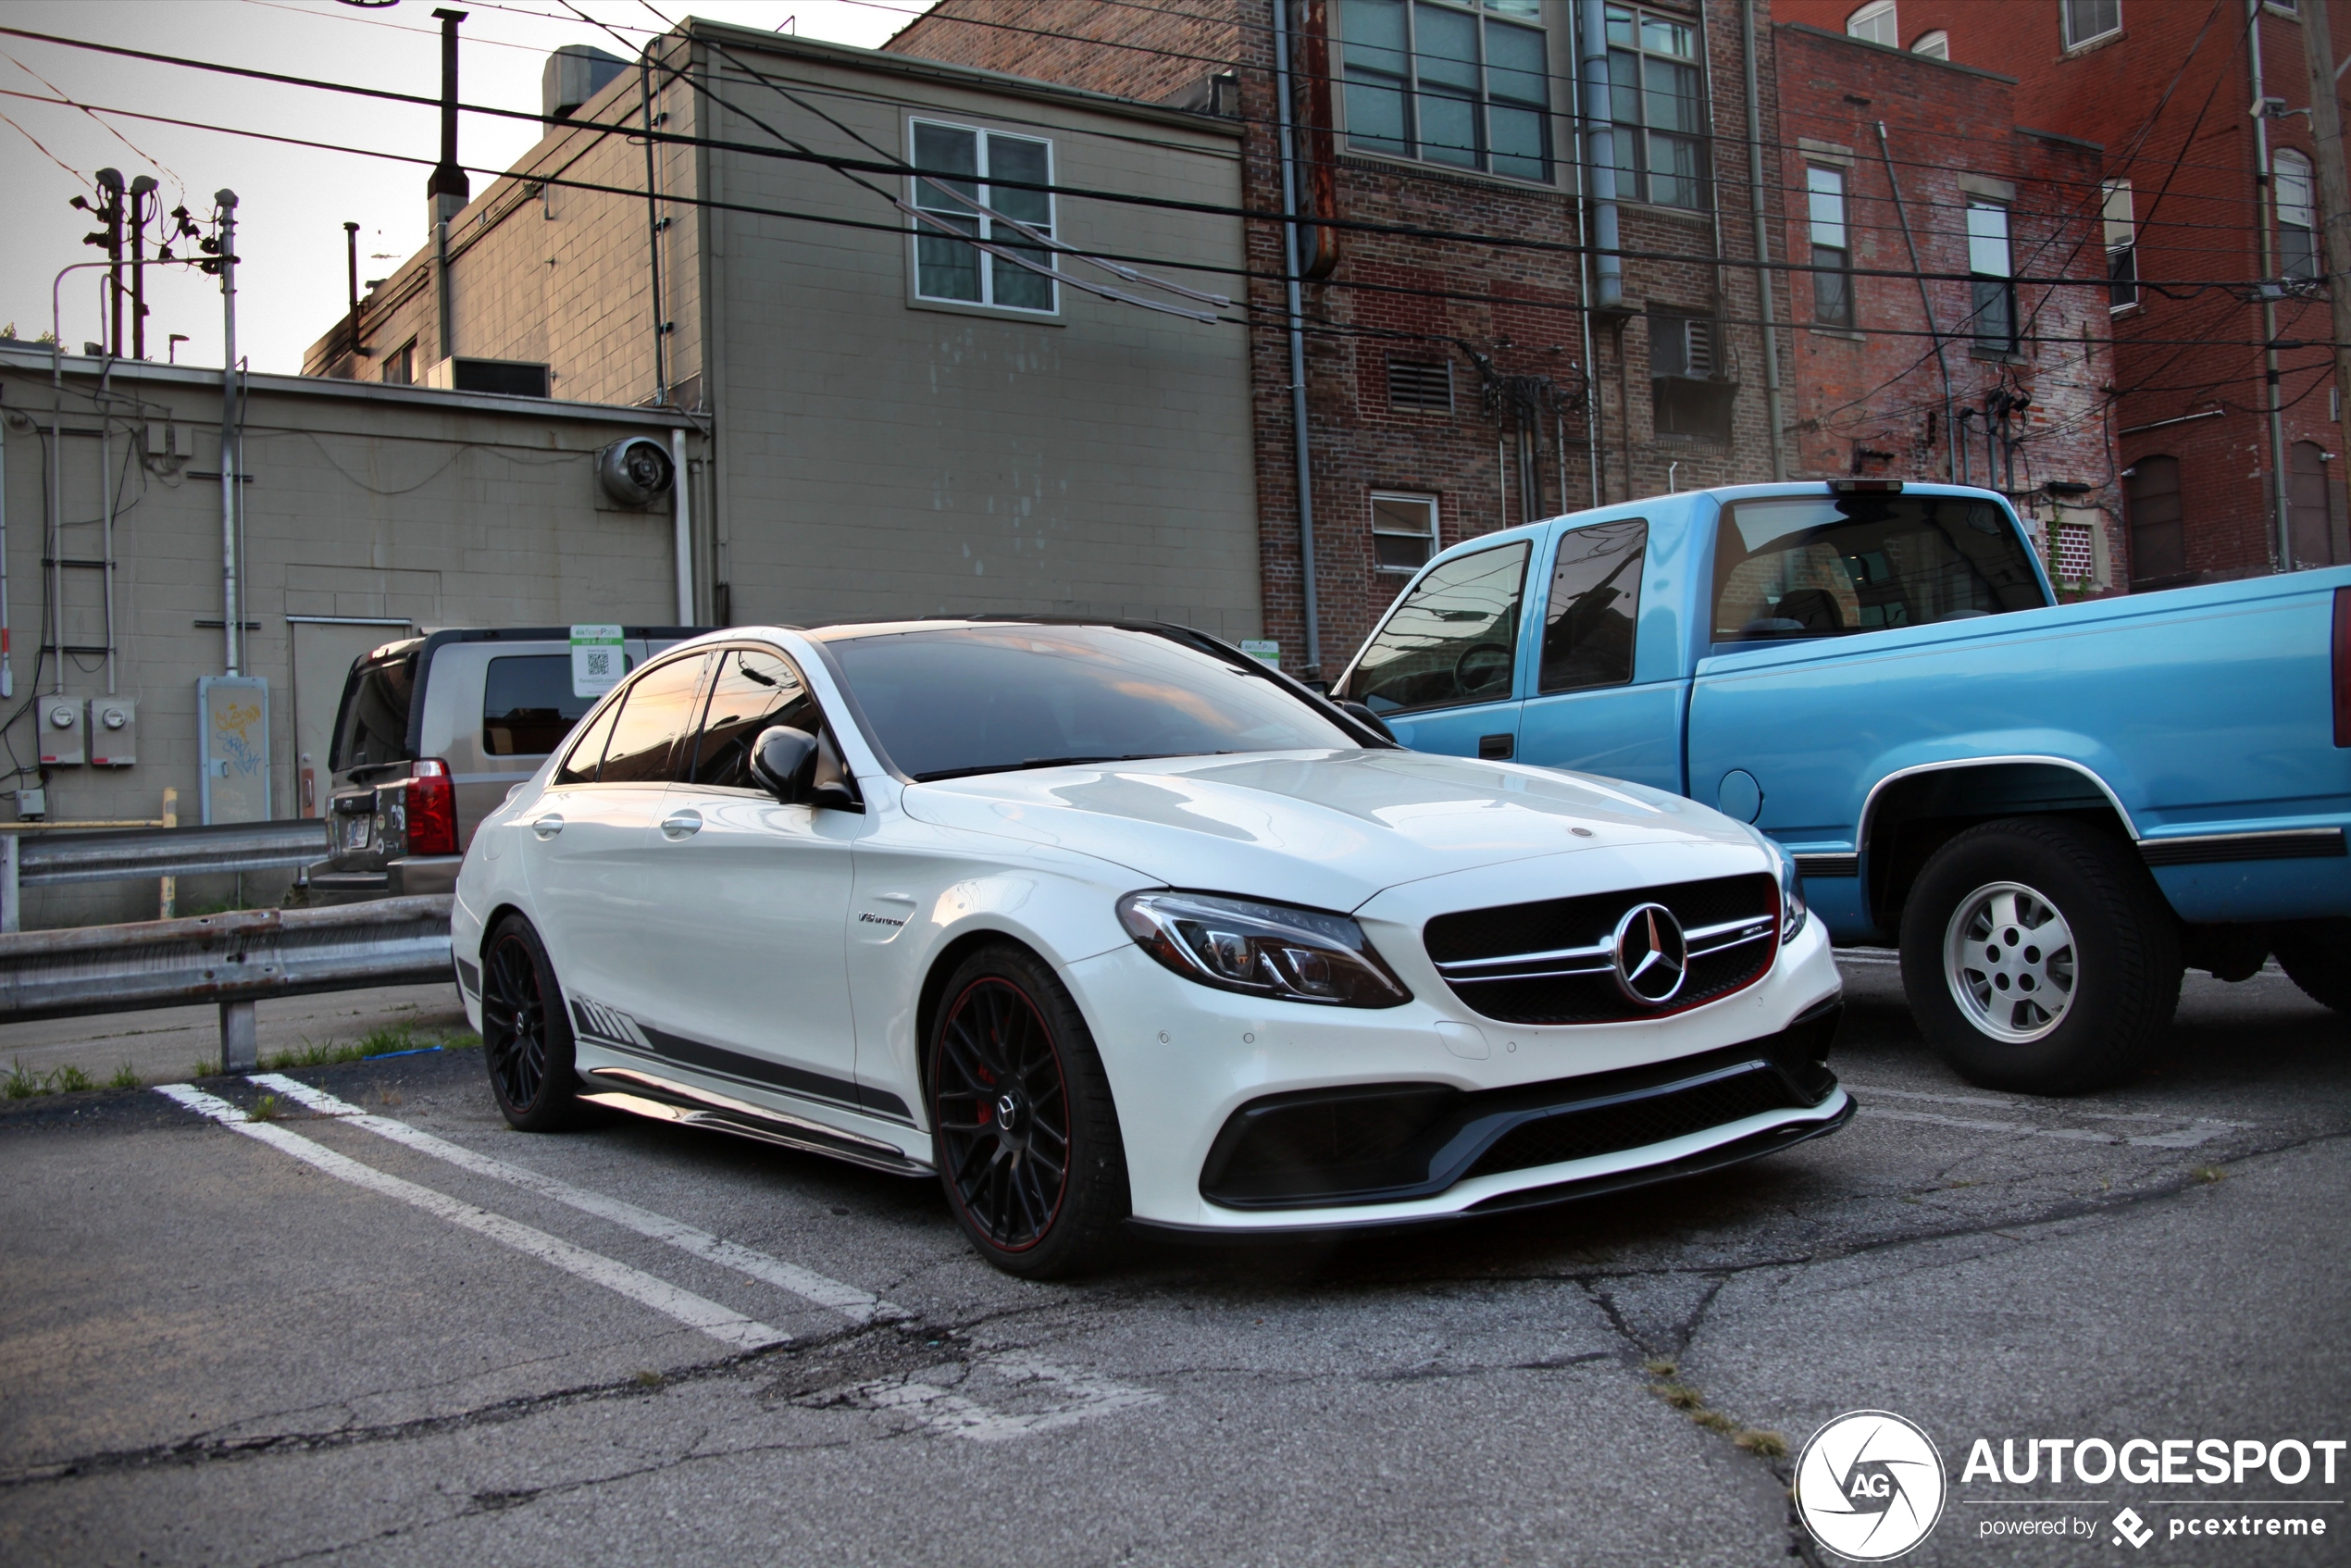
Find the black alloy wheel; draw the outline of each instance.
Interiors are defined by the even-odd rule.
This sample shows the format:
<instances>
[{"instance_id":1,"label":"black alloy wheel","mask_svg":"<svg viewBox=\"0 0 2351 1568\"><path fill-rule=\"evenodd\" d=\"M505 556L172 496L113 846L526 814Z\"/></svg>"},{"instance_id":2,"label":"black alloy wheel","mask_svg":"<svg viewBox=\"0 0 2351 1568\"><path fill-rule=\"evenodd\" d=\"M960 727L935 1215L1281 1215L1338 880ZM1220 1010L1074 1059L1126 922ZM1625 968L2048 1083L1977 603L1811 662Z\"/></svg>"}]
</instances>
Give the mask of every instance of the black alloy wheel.
<instances>
[{"instance_id":1,"label":"black alloy wheel","mask_svg":"<svg viewBox=\"0 0 2351 1568\"><path fill-rule=\"evenodd\" d=\"M1006 944L974 954L952 977L931 1035L927 1083L939 1169L951 1206L982 1254L1007 1272L1039 1278L1077 1272L1099 1262L1112 1232L1126 1213L1127 1192L1122 1147L1105 1075L1077 1010L1049 968L1026 950Z\"/></svg>"},{"instance_id":2,"label":"black alloy wheel","mask_svg":"<svg viewBox=\"0 0 2351 1568\"><path fill-rule=\"evenodd\" d=\"M574 1125L578 1110L573 1039L564 1002L542 946L527 919L510 915L494 928L484 954L482 1014L485 1061L496 1101L509 1124L520 1130L543 1131Z\"/></svg>"}]
</instances>

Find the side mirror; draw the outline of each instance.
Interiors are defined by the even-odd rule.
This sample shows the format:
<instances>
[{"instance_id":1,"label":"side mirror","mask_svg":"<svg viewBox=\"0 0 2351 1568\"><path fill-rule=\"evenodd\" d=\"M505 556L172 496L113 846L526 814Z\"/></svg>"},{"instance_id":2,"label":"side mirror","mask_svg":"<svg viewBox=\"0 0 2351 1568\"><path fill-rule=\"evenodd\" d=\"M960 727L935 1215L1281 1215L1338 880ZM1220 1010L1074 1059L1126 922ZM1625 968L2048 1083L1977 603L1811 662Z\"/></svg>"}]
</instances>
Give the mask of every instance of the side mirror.
<instances>
[{"instance_id":1,"label":"side mirror","mask_svg":"<svg viewBox=\"0 0 2351 1568\"><path fill-rule=\"evenodd\" d=\"M754 780L782 802L791 803L802 798L805 777L818 751L815 738L802 729L778 725L763 731L754 742L749 765Z\"/></svg>"},{"instance_id":2,"label":"side mirror","mask_svg":"<svg viewBox=\"0 0 2351 1568\"><path fill-rule=\"evenodd\" d=\"M1338 701L1337 705L1351 716L1391 742L1397 739L1390 728L1377 714L1362 703L1351 700Z\"/></svg>"}]
</instances>

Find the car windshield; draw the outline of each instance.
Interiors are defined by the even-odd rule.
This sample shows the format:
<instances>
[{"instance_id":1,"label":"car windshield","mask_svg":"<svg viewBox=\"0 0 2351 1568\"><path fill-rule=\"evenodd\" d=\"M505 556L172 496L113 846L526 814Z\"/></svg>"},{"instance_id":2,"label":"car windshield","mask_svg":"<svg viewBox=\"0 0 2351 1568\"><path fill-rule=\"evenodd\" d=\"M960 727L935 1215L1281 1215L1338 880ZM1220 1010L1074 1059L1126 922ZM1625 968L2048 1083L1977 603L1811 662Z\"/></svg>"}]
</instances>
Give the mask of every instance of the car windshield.
<instances>
[{"instance_id":1,"label":"car windshield","mask_svg":"<svg viewBox=\"0 0 2351 1568\"><path fill-rule=\"evenodd\" d=\"M1862 493L1742 501L1726 506L1717 529L1712 640L1718 643L1837 636L2041 607L2046 601L2028 554L2003 509L1989 500L1958 496Z\"/></svg>"},{"instance_id":2,"label":"car windshield","mask_svg":"<svg viewBox=\"0 0 2351 1568\"><path fill-rule=\"evenodd\" d=\"M917 781L1056 764L1233 753L1358 747L1340 727L1275 682L1165 637L1109 627L1010 624L851 636L829 643L877 739L896 767Z\"/></svg>"}]
</instances>

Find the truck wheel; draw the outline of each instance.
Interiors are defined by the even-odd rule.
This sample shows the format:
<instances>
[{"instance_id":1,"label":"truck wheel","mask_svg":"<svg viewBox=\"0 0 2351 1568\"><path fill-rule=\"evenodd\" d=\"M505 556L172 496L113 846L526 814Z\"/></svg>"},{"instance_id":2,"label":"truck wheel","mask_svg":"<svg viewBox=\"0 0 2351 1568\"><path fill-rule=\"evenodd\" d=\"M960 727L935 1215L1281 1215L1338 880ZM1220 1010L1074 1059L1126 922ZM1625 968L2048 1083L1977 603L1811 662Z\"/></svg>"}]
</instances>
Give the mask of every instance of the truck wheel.
<instances>
[{"instance_id":1,"label":"truck wheel","mask_svg":"<svg viewBox=\"0 0 2351 1568\"><path fill-rule=\"evenodd\" d=\"M2183 967L2177 923L2140 863L2114 838L2065 818L2026 817L1983 824L1954 838L1928 862L1904 908L1900 952L1905 989L1923 1034L1964 1077L1984 1087L2042 1094L2072 1094L2113 1082L2147 1053L2165 1033L2176 1008Z\"/></svg>"},{"instance_id":2,"label":"truck wheel","mask_svg":"<svg viewBox=\"0 0 2351 1568\"><path fill-rule=\"evenodd\" d=\"M2272 950L2288 976L2309 998L2342 1014L2351 1014L2351 920L2338 918L2299 922L2276 927L2272 934Z\"/></svg>"}]
</instances>

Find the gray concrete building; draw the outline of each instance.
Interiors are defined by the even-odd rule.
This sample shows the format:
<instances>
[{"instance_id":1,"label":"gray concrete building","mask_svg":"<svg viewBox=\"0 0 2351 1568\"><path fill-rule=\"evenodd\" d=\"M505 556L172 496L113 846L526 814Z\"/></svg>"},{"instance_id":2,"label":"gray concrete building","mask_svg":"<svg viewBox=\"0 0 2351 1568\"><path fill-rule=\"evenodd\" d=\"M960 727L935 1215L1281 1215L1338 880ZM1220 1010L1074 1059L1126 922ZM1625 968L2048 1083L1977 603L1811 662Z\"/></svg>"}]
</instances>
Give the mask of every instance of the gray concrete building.
<instances>
[{"instance_id":1,"label":"gray concrete building","mask_svg":"<svg viewBox=\"0 0 2351 1568\"><path fill-rule=\"evenodd\" d=\"M209 787L221 821L315 815L326 780L326 743L350 662L367 648L436 626L671 624L676 614L675 524L668 494L634 509L615 501L597 479L599 453L631 437L685 445L692 485L704 488L702 439L678 412L296 377L252 376L244 388L236 516L237 687L218 687L212 745L203 740L199 685L230 674L220 453L221 377L218 370L69 356L54 362L46 346L0 340L0 627L7 628L0 740L3 829L39 790L49 823L159 821L170 789L181 824L202 822ZM157 888L151 882L27 890L27 926L155 916ZM234 899L270 900L284 877L183 885L182 913Z\"/></svg>"},{"instance_id":2,"label":"gray concrete building","mask_svg":"<svg viewBox=\"0 0 2351 1568\"><path fill-rule=\"evenodd\" d=\"M1206 294L1237 293L1245 255L1238 219L1071 193L1115 193L1235 208L1241 194L1238 131L1230 121L976 69L696 21L654 43L654 67L616 69L527 156L463 205L436 243L405 263L312 348L307 370L364 380L521 385L539 376L559 400L680 407L709 438L708 504L692 514L695 617L716 622L819 621L945 611L1040 612L1169 618L1239 640L1261 633L1260 551L1243 313L1115 275L1064 250L1137 259L1148 275ZM909 165L969 172L968 181L925 182L889 171ZM1202 321L1085 291L1081 282L1219 319ZM627 135L650 123L669 142Z\"/></svg>"}]
</instances>

